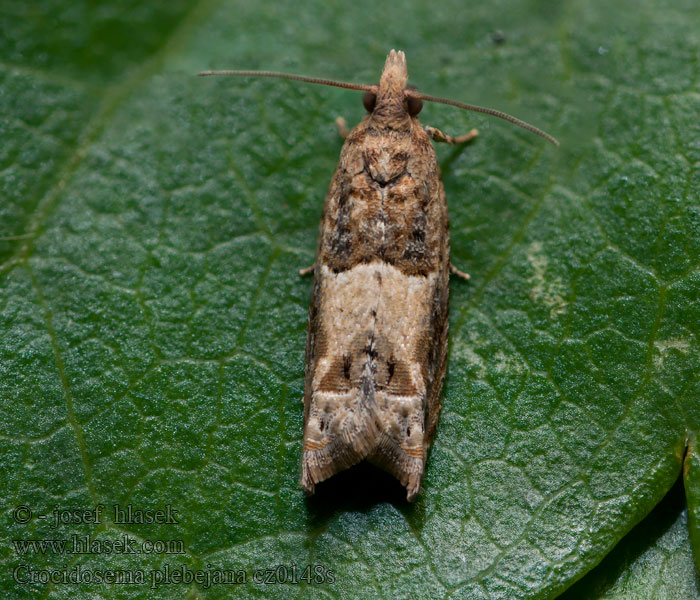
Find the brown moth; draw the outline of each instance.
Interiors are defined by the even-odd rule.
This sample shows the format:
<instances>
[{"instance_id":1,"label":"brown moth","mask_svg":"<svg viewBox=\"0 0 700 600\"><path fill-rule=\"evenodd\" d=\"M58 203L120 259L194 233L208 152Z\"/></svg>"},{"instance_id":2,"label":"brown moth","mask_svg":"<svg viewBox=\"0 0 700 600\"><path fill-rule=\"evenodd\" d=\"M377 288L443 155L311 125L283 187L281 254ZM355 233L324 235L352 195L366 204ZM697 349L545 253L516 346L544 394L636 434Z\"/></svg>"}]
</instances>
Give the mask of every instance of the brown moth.
<instances>
[{"instance_id":1,"label":"brown moth","mask_svg":"<svg viewBox=\"0 0 700 600\"><path fill-rule=\"evenodd\" d=\"M461 144L477 135L476 130L455 139L431 127L422 127L417 118L425 99L501 117L557 143L551 136L515 118L498 111L425 95L407 86L407 71L404 52L390 51L378 85L359 85L271 72L223 71L201 73L281 77L366 91L363 102L369 114L347 135L325 202L319 236L307 339L301 488L313 495L316 484L365 459L393 474L407 490L407 500L413 501L420 490L427 455L438 420L447 353L449 277L451 271L468 278L450 264L447 205L436 156L430 140Z\"/></svg>"}]
</instances>

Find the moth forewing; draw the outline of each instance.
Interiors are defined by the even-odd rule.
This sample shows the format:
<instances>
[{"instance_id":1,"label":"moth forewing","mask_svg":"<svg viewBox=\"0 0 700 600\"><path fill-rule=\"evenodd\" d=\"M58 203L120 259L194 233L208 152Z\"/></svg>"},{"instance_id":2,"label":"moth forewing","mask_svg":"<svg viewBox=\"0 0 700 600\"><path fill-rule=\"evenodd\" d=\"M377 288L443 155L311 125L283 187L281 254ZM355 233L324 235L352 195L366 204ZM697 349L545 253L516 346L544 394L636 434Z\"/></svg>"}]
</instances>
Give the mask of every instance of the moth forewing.
<instances>
[{"instance_id":1,"label":"moth forewing","mask_svg":"<svg viewBox=\"0 0 700 600\"><path fill-rule=\"evenodd\" d=\"M445 365L448 320L449 239L446 201L431 140L416 118L408 113L405 91L407 76L404 53L392 51L387 58L372 110L347 138L326 198L321 226L308 331L305 399L305 415L301 486L312 494L317 483L365 458L394 474L406 488L409 501L414 499L420 488L427 452L434 432Z\"/></svg>"}]
</instances>

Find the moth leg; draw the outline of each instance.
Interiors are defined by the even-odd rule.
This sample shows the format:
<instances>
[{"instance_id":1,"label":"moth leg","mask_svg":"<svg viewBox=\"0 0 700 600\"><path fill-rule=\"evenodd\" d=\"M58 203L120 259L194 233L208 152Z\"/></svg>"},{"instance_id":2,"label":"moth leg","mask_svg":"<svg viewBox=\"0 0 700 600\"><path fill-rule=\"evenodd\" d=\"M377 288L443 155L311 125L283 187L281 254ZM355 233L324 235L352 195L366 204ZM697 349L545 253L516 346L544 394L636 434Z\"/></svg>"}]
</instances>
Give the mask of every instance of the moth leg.
<instances>
[{"instance_id":1,"label":"moth leg","mask_svg":"<svg viewBox=\"0 0 700 600\"><path fill-rule=\"evenodd\" d=\"M338 131L339 135L344 139L351 133L344 118L338 117L335 121Z\"/></svg>"},{"instance_id":2,"label":"moth leg","mask_svg":"<svg viewBox=\"0 0 700 600\"><path fill-rule=\"evenodd\" d=\"M450 264L450 272L455 275L466 281L470 281L470 275L467 273L463 272L456 267L451 263Z\"/></svg>"},{"instance_id":3,"label":"moth leg","mask_svg":"<svg viewBox=\"0 0 700 600\"><path fill-rule=\"evenodd\" d=\"M437 142L444 142L452 145L464 143L473 140L478 134L478 130L473 129L466 134L456 137L450 136L445 134L438 129L429 126L425 126L424 129L430 138Z\"/></svg>"},{"instance_id":4,"label":"moth leg","mask_svg":"<svg viewBox=\"0 0 700 600\"><path fill-rule=\"evenodd\" d=\"M306 268L299 270L299 275L303 277L308 275L313 272L315 267L315 263L310 266Z\"/></svg>"}]
</instances>

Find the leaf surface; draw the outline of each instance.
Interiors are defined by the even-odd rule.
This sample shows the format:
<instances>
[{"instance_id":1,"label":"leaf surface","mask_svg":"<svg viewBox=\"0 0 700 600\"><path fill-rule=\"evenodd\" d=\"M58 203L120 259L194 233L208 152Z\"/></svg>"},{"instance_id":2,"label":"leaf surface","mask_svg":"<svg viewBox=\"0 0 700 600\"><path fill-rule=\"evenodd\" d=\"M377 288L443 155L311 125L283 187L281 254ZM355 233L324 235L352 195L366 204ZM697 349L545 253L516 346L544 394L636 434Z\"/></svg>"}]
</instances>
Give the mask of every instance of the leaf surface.
<instances>
[{"instance_id":1,"label":"leaf surface","mask_svg":"<svg viewBox=\"0 0 700 600\"><path fill-rule=\"evenodd\" d=\"M554 598L590 570L665 496L684 468L690 537L680 539L685 518L672 513L679 557L700 556L700 473L695 439L699 428L700 165L699 10L695 3L543 3L511 0L471 8L457 2L396 6L362 2L258 5L232 1L148 3L122 7L54 1L38 8L3 2L2 122L0 234L0 433L1 463L3 598L117 597L134 598L314 597L343 598ZM435 104L426 106L420 120L455 136L478 126L481 137L467 148L438 148L451 218L452 261L473 279L451 282L451 342L442 414L420 499L407 506L402 488L387 475L363 466L335 476L306 501L298 487L305 337L310 282L296 273L313 262L322 203L341 146L332 122L338 114L355 123L364 113L357 93L270 80L200 80L192 74L206 68L271 69L373 83L390 48L405 49L411 81L423 91L505 110L549 130L563 142L559 150L510 125ZM241 570L249 582L237 586L191 582L124 585L29 583L16 580L19 564L32 571L111 568L134 572ZM73 534L106 541L182 540L184 554L26 552L21 556L12 539L70 539ZM144 509L175 508L177 524L115 523L114 504ZM288 569L319 565L314 582L264 585L252 582L256 569ZM70 521L53 528L49 518L55 508L90 510L105 505L100 524ZM659 582L658 564L635 561L622 569L630 582L645 569ZM27 524L16 521L14 507L29 506L34 516ZM686 565L682 586L697 596L697 587ZM655 536L640 536L650 553L661 543Z\"/></svg>"}]
</instances>

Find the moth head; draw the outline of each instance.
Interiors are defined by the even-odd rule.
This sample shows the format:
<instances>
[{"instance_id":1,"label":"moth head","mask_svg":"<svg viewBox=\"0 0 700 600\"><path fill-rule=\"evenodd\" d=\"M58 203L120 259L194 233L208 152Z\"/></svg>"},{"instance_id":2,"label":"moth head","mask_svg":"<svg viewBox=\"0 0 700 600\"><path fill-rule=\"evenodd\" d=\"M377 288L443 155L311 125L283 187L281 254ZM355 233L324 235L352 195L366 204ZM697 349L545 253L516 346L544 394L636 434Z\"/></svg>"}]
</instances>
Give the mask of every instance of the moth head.
<instances>
[{"instance_id":1,"label":"moth head","mask_svg":"<svg viewBox=\"0 0 700 600\"><path fill-rule=\"evenodd\" d=\"M406 93L408 77L405 54L401 51L391 50L386 59L377 90L366 92L363 98L363 104L371 115L371 119L383 126L390 126L395 129L410 127L410 116L416 116L410 114ZM416 109L416 102L412 100L410 109Z\"/></svg>"},{"instance_id":2,"label":"moth head","mask_svg":"<svg viewBox=\"0 0 700 600\"><path fill-rule=\"evenodd\" d=\"M404 102L405 106L405 109L411 117L415 117L421 112L423 105L422 100L413 97L406 93ZM368 113L372 113L376 107L377 95L374 91L366 91L363 95L363 106ZM418 91L416 87L408 84L405 89L410 90Z\"/></svg>"}]
</instances>

